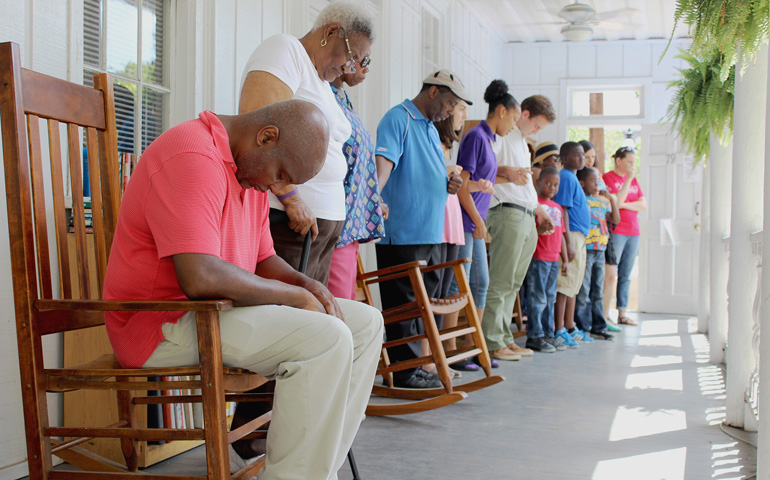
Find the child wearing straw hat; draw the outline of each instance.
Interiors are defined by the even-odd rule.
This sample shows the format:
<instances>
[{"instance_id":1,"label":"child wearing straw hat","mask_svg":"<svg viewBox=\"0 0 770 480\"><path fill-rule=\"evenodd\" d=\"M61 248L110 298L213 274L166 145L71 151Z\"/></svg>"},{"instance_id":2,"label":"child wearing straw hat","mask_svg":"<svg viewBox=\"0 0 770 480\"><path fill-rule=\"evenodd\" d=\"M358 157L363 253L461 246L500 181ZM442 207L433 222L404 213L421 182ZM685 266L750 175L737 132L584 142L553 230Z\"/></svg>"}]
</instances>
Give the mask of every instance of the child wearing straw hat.
<instances>
[{"instance_id":1,"label":"child wearing straw hat","mask_svg":"<svg viewBox=\"0 0 770 480\"><path fill-rule=\"evenodd\" d=\"M534 160L532 164L532 179L535 186L537 187L537 182L541 169L547 166L553 166L558 169L559 167L559 147L553 142L547 141L538 145L535 149L534 156Z\"/></svg>"}]
</instances>

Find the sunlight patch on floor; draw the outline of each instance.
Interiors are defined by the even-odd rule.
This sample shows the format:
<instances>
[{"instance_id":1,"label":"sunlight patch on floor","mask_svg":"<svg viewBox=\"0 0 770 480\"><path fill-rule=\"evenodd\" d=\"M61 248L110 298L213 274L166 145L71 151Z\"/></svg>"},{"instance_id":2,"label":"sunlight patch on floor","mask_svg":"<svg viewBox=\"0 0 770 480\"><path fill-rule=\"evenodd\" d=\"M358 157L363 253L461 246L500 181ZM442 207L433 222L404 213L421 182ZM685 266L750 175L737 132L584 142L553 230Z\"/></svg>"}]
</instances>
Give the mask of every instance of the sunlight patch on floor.
<instances>
[{"instance_id":1,"label":"sunlight patch on floor","mask_svg":"<svg viewBox=\"0 0 770 480\"><path fill-rule=\"evenodd\" d=\"M674 335L679 333L679 321L675 319L669 320L646 320L640 324L640 336L665 335Z\"/></svg>"},{"instance_id":2,"label":"sunlight patch on floor","mask_svg":"<svg viewBox=\"0 0 770 480\"><path fill-rule=\"evenodd\" d=\"M678 336L660 336L662 337L657 337L639 338L639 346L650 347L670 347L681 348L682 346L681 338Z\"/></svg>"},{"instance_id":3,"label":"sunlight patch on floor","mask_svg":"<svg viewBox=\"0 0 770 480\"><path fill-rule=\"evenodd\" d=\"M660 479L671 480L684 480L687 448L684 447L609 460L599 461L592 476L592 480L656 480Z\"/></svg>"},{"instance_id":4,"label":"sunlight patch on floor","mask_svg":"<svg viewBox=\"0 0 770 480\"><path fill-rule=\"evenodd\" d=\"M621 405L617 410L610 430L609 441L617 441L642 437L663 433L683 430L687 429L686 411L671 409L664 409L649 411L639 407L629 408Z\"/></svg>"},{"instance_id":5,"label":"sunlight patch on floor","mask_svg":"<svg viewBox=\"0 0 770 480\"><path fill-rule=\"evenodd\" d=\"M719 366L715 365L709 365L707 366L699 367L697 371L699 387L703 396L714 396L715 399L723 398L726 392L726 387L723 372Z\"/></svg>"},{"instance_id":6,"label":"sunlight patch on floor","mask_svg":"<svg viewBox=\"0 0 770 480\"><path fill-rule=\"evenodd\" d=\"M713 471L712 478L723 480L736 480L748 478L744 474L747 470L746 465L740 465L744 462L740 449L736 448L739 442L732 442L724 444L713 444L711 448L712 452L712 465Z\"/></svg>"},{"instance_id":7,"label":"sunlight patch on floor","mask_svg":"<svg viewBox=\"0 0 770 480\"><path fill-rule=\"evenodd\" d=\"M681 369L660 371L635 374L629 374L627 377L625 387L627 390L634 389L654 389L683 391L683 374Z\"/></svg>"},{"instance_id":8,"label":"sunlight patch on floor","mask_svg":"<svg viewBox=\"0 0 770 480\"><path fill-rule=\"evenodd\" d=\"M631 367L634 368L671 365L682 364L683 360L682 356L678 355L645 356L637 355L631 360Z\"/></svg>"},{"instance_id":9,"label":"sunlight patch on floor","mask_svg":"<svg viewBox=\"0 0 770 480\"><path fill-rule=\"evenodd\" d=\"M706 420L709 425L719 425L725 420L726 416L726 406L719 406L706 409Z\"/></svg>"},{"instance_id":10,"label":"sunlight patch on floor","mask_svg":"<svg viewBox=\"0 0 770 480\"><path fill-rule=\"evenodd\" d=\"M710 363L710 344L707 336L703 334L694 334L690 336L691 341L696 357L696 363Z\"/></svg>"}]
</instances>

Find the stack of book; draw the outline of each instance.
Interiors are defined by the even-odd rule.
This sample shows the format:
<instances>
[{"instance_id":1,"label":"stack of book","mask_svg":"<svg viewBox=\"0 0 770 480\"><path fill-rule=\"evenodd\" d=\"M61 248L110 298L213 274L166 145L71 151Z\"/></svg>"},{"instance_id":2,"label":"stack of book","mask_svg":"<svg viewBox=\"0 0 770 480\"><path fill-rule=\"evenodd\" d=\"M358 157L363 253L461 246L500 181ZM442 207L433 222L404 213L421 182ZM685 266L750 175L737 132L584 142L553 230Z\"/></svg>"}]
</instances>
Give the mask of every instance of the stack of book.
<instances>
[{"instance_id":1,"label":"stack of book","mask_svg":"<svg viewBox=\"0 0 770 480\"><path fill-rule=\"evenodd\" d=\"M148 428L190 428L202 429L204 425L202 403L170 403L172 404L152 405L148 405L147 416L147 424ZM201 395L200 390L179 389L177 390L158 390L149 392L149 396L166 395ZM148 381L189 381L199 377L183 377L176 376L172 377L150 377ZM234 414L235 402L228 402L228 415Z\"/></svg>"},{"instance_id":2,"label":"stack of book","mask_svg":"<svg viewBox=\"0 0 770 480\"><path fill-rule=\"evenodd\" d=\"M121 192L124 192L127 184L134 169L139 159L140 158L136 155L128 153L120 153L119 156L120 164L119 171L120 175L119 176L120 180Z\"/></svg>"},{"instance_id":3,"label":"stack of book","mask_svg":"<svg viewBox=\"0 0 770 480\"><path fill-rule=\"evenodd\" d=\"M85 221L86 233L92 233L93 221L93 217L90 197L84 197L84 211ZM68 220L68 233L74 233L74 214L71 210Z\"/></svg>"}]
</instances>

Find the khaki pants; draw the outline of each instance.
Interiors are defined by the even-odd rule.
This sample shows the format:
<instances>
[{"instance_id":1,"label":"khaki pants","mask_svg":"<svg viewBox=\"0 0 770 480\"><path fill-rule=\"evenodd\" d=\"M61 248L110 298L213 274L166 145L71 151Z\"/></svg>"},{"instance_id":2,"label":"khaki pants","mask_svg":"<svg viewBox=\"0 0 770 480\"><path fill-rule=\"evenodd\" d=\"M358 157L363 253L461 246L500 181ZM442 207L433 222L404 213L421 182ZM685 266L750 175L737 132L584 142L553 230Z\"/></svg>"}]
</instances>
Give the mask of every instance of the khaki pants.
<instances>
[{"instance_id":1,"label":"khaki pants","mask_svg":"<svg viewBox=\"0 0 770 480\"><path fill-rule=\"evenodd\" d=\"M259 475L260 480L295 478L324 480L335 479L357 432L369 399L383 338L383 322L381 314L375 309L359 302L338 299L346 322L331 316L285 306L269 305L237 308L219 313L223 360L224 366L246 368L276 381L275 400L267 440L268 447L266 465ZM144 368L199 364L195 312L187 312L176 324L165 323L162 328L165 337L145 364Z\"/></svg>"},{"instance_id":2,"label":"khaki pants","mask_svg":"<svg viewBox=\"0 0 770 480\"><path fill-rule=\"evenodd\" d=\"M487 226L491 237L489 283L486 299L486 306L482 320L482 327L489 350L494 352L514 342L510 327L516 297L525 277L537 243L537 232L534 217L517 209L497 207L489 210L487 221Z\"/></svg>"},{"instance_id":3,"label":"khaki pants","mask_svg":"<svg viewBox=\"0 0 770 480\"><path fill-rule=\"evenodd\" d=\"M557 292L568 297L575 297L579 292L585 275L586 259L586 236L580 232L569 231L569 234L575 254L575 258L568 264L568 276L559 275L557 279ZM559 268L561 272L562 260L560 256L559 261Z\"/></svg>"}]
</instances>

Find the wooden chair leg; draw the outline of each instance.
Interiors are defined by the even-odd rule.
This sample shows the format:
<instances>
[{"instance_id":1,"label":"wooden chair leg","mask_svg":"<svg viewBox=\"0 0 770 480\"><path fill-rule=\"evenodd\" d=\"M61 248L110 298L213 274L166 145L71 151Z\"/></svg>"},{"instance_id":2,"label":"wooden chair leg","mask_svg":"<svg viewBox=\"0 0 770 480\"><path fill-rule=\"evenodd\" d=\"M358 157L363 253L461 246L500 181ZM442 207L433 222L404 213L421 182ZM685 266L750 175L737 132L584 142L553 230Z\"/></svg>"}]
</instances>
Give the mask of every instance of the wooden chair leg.
<instances>
[{"instance_id":1,"label":"wooden chair leg","mask_svg":"<svg viewBox=\"0 0 770 480\"><path fill-rule=\"evenodd\" d=\"M222 351L213 351L209 348L210 344L221 345L218 313L208 311L197 312L196 317L198 332L199 355L201 367L202 392L204 425L204 432L206 444L207 471L209 479L223 479L230 478L227 427L225 419L225 397L223 377ZM208 335L212 336L209 342L202 340Z\"/></svg>"},{"instance_id":2,"label":"wooden chair leg","mask_svg":"<svg viewBox=\"0 0 770 480\"><path fill-rule=\"evenodd\" d=\"M382 348L381 352L381 356L379 366L379 368L387 368L390 364L389 356L386 348ZM390 388L394 388L393 377L392 372L387 372L382 374L385 384Z\"/></svg>"},{"instance_id":3,"label":"wooden chair leg","mask_svg":"<svg viewBox=\"0 0 770 480\"><path fill-rule=\"evenodd\" d=\"M517 295L514 306L514 313L513 311L514 320L517 326L517 332L513 333L514 338L518 338L526 335L526 331L524 322L523 311L521 305L521 296L519 292Z\"/></svg>"},{"instance_id":4,"label":"wooden chair leg","mask_svg":"<svg viewBox=\"0 0 770 480\"><path fill-rule=\"evenodd\" d=\"M118 409L119 419L127 422L127 428L136 428L139 427L135 404L133 406L133 399L134 395L133 391L122 391L117 391ZM123 453L128 471L137 472L139 467L138 442L134 439L124 438L120 440ZM131 377L117 377L116 381L136 381Z\"/></svg>"}]
</instances>

